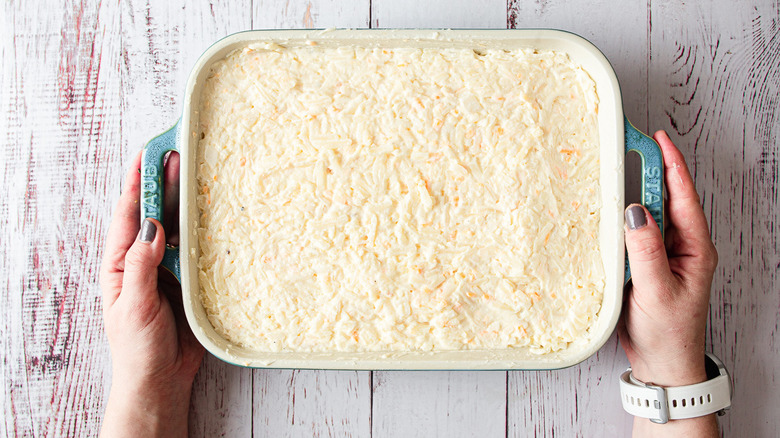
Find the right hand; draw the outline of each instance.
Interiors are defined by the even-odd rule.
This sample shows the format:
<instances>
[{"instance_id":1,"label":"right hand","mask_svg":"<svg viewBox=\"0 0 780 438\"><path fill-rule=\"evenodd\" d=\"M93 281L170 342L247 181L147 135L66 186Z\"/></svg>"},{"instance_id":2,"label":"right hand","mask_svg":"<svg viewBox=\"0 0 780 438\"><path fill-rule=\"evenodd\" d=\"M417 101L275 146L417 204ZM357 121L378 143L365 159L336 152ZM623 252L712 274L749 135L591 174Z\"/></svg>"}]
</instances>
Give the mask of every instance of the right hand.
<instances>
[{"instance_id":1,"label":"right hand","mask_svg":"<svg viewBox=\"0 0 780 438\"><path fill-rule=\"evenodd\" d=\"M662 240L660 230L645 207L635 204L626 209L626 243L633 279L627 291L622 324L619 331L621 343L627 355L636 378L645 382L673 386L684 385L707 379L704 370L704 354L705 332L712 279L717 263L717 252L709 236L708 225L690 174L682 155L663 130L653 136L661 147L666 165L666 181L668 193L668 218L671 225L666 229L666 243Z\"/></svg>"},{"instance_id":2,"label":"right hand","mask_svg":"<svg viewBox=\"0 0 780 438\"><path fill-rule=\"evenodd\" d=\"M705 358L705 335L711 286L718 259L717 253L709 234L708 225L684 157L663 131L657 131L654 137L661 147L666 166L665 177L668 193L668 220L670 225L666 230L665 243L655 221L643 206L634 203L626 209L626 242L632 275L632 284L627 288L623 311L618 330L620 342L631 364L633 375L640 381L661 386L682 386L706 381ZM688 423L704 421L693 429L675 432L691 436L712 436L712 431L718 433L713 414ZM666 425L655 425L643 419L641 429L658 431ZM672 430L667 426L664 433L668 433Z\"/></svg>"}]
</instances>

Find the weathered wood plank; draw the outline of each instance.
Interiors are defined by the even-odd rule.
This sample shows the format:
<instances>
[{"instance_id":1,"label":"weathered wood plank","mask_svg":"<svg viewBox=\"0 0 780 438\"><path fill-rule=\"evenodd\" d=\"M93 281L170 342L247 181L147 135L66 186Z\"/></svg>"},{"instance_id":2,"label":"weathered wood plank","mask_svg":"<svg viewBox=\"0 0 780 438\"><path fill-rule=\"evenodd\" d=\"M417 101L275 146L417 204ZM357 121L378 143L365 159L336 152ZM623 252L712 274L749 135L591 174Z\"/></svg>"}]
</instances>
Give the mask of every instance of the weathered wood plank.
<instances>
[{"instance_id":1,"label":"weathered wood plank","mask_svg":"<svg viewBox=\"0 0 780 438\"><path fill-rule=\"evenodd\" d=\"M205 3L177 0L162 2L124 2L122 12L122 80L123 108L122 127L124 147L132 152L138 150L150 139L174 124L180 115L185 82L192 66L203 51L220 38L232 33L251 28L251 0L235 1L222 0ZM251 435L252 407L251 370L233 366L207 355L195 381L190 412L190 435L207 437L218 436L238 437Z\"/></svg>"},{"instance_id":2,"label":"weathered wood plank","mask_svg":"<svg viewBox=\"0 0 780 438\"><path fill-rule=\"evenodd\" d=\"M227 364L207 353L193 385L192 399L189 417L190 437L244 437L251 436L252 416L252 371Z\"/></svg>"},{"instance_id":3,"label":"weathered wood plank","mask_svg":"<svg viewBox=\"0 0 780 438\"><path fill-rule=\"evenodd\" d=\"M362 437L370 435L371 397L371 372L356 372L305 370L255 370L253 377L253 431L255 436L271 437L282 436L302 437L317 436L339 436ZM252 16L254 28L291 28L368 27L370 0L339 1L335 0L318 0L302 2L294 2L278 0L261 0L255 2Z\"/></svg>"},{"instance_id":4,"label":"weathered wood plank","mask_svg":"<svg viewBox=\"0 0 780 438\"><path fill-rule=\"evenodd\" d=\"M371 0L371 28L504 28L506 16L506 0L429 0L425 1L411 0Z\"/></svg>"},{"instance_id":5,"label":"weathered wood plank","mask_svg":"<svg viewBox=\"0 0 780 438\"><path fill-rule=\"evenodd\" d=\"M506 422L506 372L500 371L468 372L441 372L433 371L411 372L386 371L374 373L373 390L372 436L381 438L388 437L428 437L432 436L451 437L504 437Z\"/></svg>"},{"instance_id":6,"label":"weathered wood plank","mask_svg":"<svg viewBox=\"0 0 780 438\"><path fill-rule=\"evenodd\" d=\"M715 352L732 371L735 391L733 408L720 422L725 436L779 436L780 428L776 413L780 397L777 365L780 361L780 348L777 340L780 303L780 241L777 230L780 223L778 159L780 151L780 4L774 1L730 2L652 2L653 29L651 33L652 55L650 64L649 101L652 124L666 129L682 150L688 160L710 224L712 235L720 255L720 264L716 273L710 310L708 350Z\"/></svg>"},{"instance_id":7,"label":"weathered wood plank","mask_svg":"<svg viewBox=\"0 0 780 438\"><path fill-rule=\"evenodd\" d=\"M508 380L507 437L540 436L630 436L632 419L621 410L617 377L627 366L622 350L614 337L594 356L580 364L563 370L510 372Z\"/></svg>"},{"instance_id":8,"label":"weathered wood plank","mask_svg":"<svg viewBox=\"0 0 780 438\"><path fill-rule=\"evenodd\" d=\"M370 372L344 371L298 370L256 370L254 376L254 436L267 437L276 437L280 436L295 437L330 436L339 437L365 437L371 434L371 395Z\"/></svg>"},{"instance_id":9,"label":"weathered wood plank","mask_svg":"<svg viewBox=\"0 0 780 438\"><path fill-rule=\"evenodd\" d=\"M315 28L369 28L369 18L370 0L318 0L293 2L289 0L255 0L253 12L253 29L292 29Z\"/></svg>"},{"instance_id":10,"label":"weathered wood plank","mask_svg":"<svg viewBox=\"0 0 780 438\"><path fill-rule=\"evenodd\" d=\"M134 1L122 2L123 112L127 114L123 121L123 138L132 150L140 148L151 138L174 124L180 115L185 82L195 62L205 49L219 39L232 33L249 29L251 25L251 0L231 1L227 0L213 1L207 4L182 0L153 2Z\"/></svg>"},{"instance_id":11,"label":"weathered wood plank","mask_svg":"<svg viewBox=\"0 0 780 438\"><path fill-rule=\"evenodd\" d=\"M0 314L4 315L0 328L0 343L4 360L0 369L2 420L0 424L0 435L10 436L20 430L32 430L31 400L27 397L30 384L27 380L24 359L24 344L20 316L22 308L22 276L27 269L27 238L19 232L24 221L24 203L26 187L18 182L28 174L30 152L21 139L29 136L29 132L23 132L22 121L24 115L21 108L26 96L22 94L20 84L23 77L22 61L16 54L17 50L30 50L43 44L35 41L29 36L23 37L15 31L0 33L0 132L5 133L0 139L2 158L0 162L2 173L0 182L6 187L5 196L0 197L0 274ZM21 12L9 3L3 3L1 16L4 29L14 29L15 22L25 20ZM13 253L18 255L13 258L9 255ZM38 49L44 52L45 46Z\"/></svg>"},{"instance_id":12,"label":"weathered wood plank","mask_svg":"<svg viewBox=\"0 0 780 438\"><path fill-rule=\"evenodd\" d=\"M18 222L19 216L16 205L20 191L12 189L11 180L21 171L19 164L11 164L21 158L23 148L12 146L21 143L21 134L18 108L19 98L19 82L16 76L17 62L15 55L15 42L16 36L14 32L3 32L0 36L0 132L5 133L0 141L0 170L0 183L7 187L6 196L0 197L0 274L0 315L10 315L21 307L11 296L12 284L18 281L11 276L20 274L12 271L8 255L19 242L8 239L7 234L19 225L10 222ZM10 436L18 421L25 421L14 413L17 409L12 397L15 390L18 395L22 384L14 382L14 375L20 372L14 363L18 359L19 349L11 342L17 337L10 317L6 316L0 326L0 348L4 358L0 371L0 411L3 419L0 423L0 436ZM13 24L16 20L16 12L8 2L1 6L2 27L6 29L13 29Z\"/></svg>"},{"instance_id":13,"label":"weathered wood plank","mask_svg":"<svg viewBox=\"0 0 780 438\"><path fill-rule=\"evenodd\" d=\"M96 282L103 232L110 219L110 209L105 208L107 194L116 187L112 168L121 165L121 148L108 146L120 144L118 37L111 31L118 26L117 5L82 2L59 2L43 8L20 2L3 4L3 42L2 115L3 184L6 190L1 202L0 273L3 282L0 306L2 313L4 412L4 429L8 435L33 436L87 436L95 433L100 422L104 392L101 382L108 354L102 333L100 294Z\"/></svg>"}]
</instances>

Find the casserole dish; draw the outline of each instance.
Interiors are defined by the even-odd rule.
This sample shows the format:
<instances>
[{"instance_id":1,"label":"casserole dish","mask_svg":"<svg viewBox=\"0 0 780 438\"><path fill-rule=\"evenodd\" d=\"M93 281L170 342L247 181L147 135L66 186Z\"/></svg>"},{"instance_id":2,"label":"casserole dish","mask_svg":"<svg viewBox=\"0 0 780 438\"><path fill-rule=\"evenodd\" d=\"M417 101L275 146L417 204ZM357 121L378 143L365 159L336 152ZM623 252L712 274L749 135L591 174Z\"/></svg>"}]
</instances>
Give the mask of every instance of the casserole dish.
<instances>
[{"instance_id":1,"label":"casserole dish","mask_svg":"<svg viewBox=\"0 0 780 438\"><path fill-rule=\"evenodd\" d=\"M619 86L613 70L604 56L589 42L573 34L551 30L497 30L475 31L435 30L327 30L323 31L250 31L231 35L213 45L198 60L187 82L182 117L172 128L149 142L145 148L142 169L142 216L162 220L162 162L166 152L177 151L181 154L180 227L180 248L167 248L162 264L181 281L185 313L194 334L211 353L223 360L239 365L254 367L337 369L554 369L574 365L594 354L607 340L615 328L622 303L622 289L629 276L623 246L624 158L627 151L634 150L642 156L642 198L660 226L663 222L663 166L659 149L653 140L636 130L624 117ZM564 52L593 78L599 99L598 121L601 198L599 241L605 276L604 296L600 311L587 336L554 353L536 355L525 349L383 352L321 352L313 353L256 351L230 342L218 333L209 321L200 299L198 258L200 253L196 236L200 216L196 203L197 190L195 152L198 146L200 92L212 64L239 48L258 42L294 47L315 43L321 47L354 46L392 48L410 47L419 48L515 49L526 48Z\"/></svg>"}]
</instances>

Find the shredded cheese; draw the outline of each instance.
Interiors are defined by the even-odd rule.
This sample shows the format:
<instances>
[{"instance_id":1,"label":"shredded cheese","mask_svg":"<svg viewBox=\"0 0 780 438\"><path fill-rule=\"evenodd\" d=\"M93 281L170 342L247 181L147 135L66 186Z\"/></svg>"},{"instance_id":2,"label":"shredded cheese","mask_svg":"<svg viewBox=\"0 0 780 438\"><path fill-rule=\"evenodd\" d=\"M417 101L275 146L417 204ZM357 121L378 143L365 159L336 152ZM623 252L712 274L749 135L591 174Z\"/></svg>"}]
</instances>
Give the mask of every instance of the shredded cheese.
<instances>
[{"instance_id":1,"label":"shredded cheese","mask_svg":"<svg viewBox=\"0 0 780 438\"><path fill-rule=\"evenodd\" d=\"M601 306L605 279L598 245L599 191L598 101L593 80L564 53L524 50L419 49L258 45L244 48L215 63L202 91L197 162L201 300L215 329L229 340L261 351L414 351L523 348L539 354L558 351L587 334Z\"/></svg>"}]
</instances>

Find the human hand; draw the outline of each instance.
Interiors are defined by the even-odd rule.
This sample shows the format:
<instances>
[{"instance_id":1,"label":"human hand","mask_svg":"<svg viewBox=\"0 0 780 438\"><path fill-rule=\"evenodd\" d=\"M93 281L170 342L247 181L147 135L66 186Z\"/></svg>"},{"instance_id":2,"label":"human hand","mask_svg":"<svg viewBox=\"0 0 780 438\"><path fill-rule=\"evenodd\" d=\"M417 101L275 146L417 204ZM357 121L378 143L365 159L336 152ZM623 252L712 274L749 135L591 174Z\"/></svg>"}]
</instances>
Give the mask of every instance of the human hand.
<instances>
[{"instance_id":1,"label":"human hand","mask_svg":"<svg viewBox=\"0 0 780 438\"><path fill-rule=\"evenodd\" d=\"M135 158L126 177L125 185L109 229L100 275L106 331L112 355L113 382L102 430L102 436L186 436L188 412L192 383L201 363L204 350L190 330L182 309L180 287L168 272L158 268L164 253L166 238L162 224L155 220L147 220L140 226L140 152ZM165 166L165 184L167 217L174 218L177 199L179 156L172 154Z\"/></svg>"},{"instance_id":2,"label":"human hand","mask_svg":"<svg viewBox=\"0 0 780 438\"><path fill-rule=\"evenodd\" d=\"M661 147L666 167L665 178L668 194L667 217L670 225L666 230L665 243L655 221L644 207L634 204L626 208L626 242L632 275L632 285L627 288L622 316L618 328L620 342L631 364L633 374L638 380L660 386L682 386L706 381L705 358L705 334L711 285L718 258L708 230L708 225L690 174L683 156L664 131L657 131L654 137ZM636 419L650 430L665 425L655 425L644 419ZM712 433L697 427L697 432L709 437ZM717 426L712 415L707 424Z\"/></svg>"}]
</instances>

